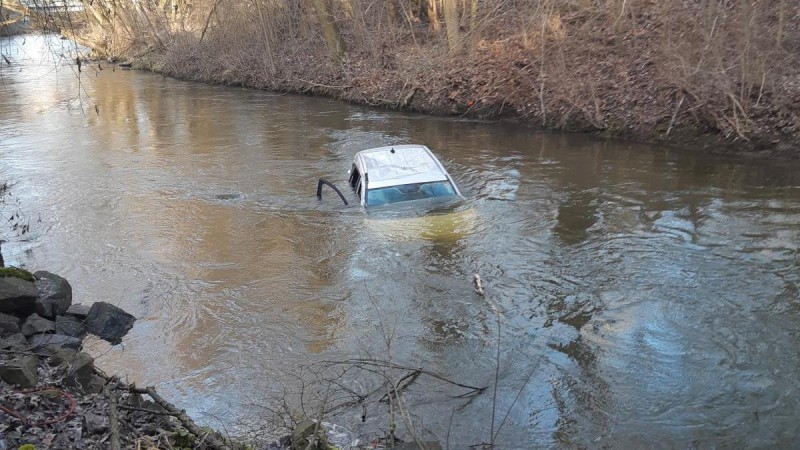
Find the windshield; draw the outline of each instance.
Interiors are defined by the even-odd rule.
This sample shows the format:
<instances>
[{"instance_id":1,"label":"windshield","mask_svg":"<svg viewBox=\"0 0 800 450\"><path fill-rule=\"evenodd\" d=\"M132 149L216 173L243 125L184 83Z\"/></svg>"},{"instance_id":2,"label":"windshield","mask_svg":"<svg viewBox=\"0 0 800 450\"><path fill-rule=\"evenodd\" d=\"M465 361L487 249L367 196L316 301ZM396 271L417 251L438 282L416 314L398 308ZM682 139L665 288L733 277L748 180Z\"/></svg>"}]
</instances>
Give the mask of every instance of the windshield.
<instances>
[{"instance_id":1,"label":"windshield","mask_svg":"<svg viewBox=\"0 0 800 450\"><path fill-rule=\"evenodd\" d=\"M455 190L449 181L437 181L435 182L417 183L373 189L369 189L367 193L366 206L377 206L391 203L395 203L437 197L456 196Z\"/></svg>"}]
</instances>

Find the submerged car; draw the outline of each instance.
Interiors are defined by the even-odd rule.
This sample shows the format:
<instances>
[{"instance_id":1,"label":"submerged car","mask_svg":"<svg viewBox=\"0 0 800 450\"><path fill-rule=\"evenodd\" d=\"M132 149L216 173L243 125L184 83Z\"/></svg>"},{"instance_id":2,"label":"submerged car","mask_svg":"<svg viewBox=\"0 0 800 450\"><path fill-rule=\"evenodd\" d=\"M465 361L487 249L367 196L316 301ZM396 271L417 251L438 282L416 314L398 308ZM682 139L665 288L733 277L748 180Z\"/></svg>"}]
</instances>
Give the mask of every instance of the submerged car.
<instances>
[{"instance_id":1,"label":"submerged car","mask_svg":"<svg viewBox=\"0 0 800 450\"><path fill-rule=\"evenodd\" d=\"M476 218L474 209L464 204L462 195L451 176L429 148L423 145L397 145L367 149L356 153L349 173L349 183L360 204L370 212L367 228L390 240L400 240L421 238L439 242L454 242L464 237L474 227ZM345 195L330 182L320 178L316 197L321 198L322 185L328 185L335 190L344 203L349 204Z\"/></svg>"},{"instance_id":2,"label":"submerged car","mask_svg":"<svg viewBox=\"0 0 800 450\"><path fill-rule=\"evenodd\" d=\"M360 204L365 207L371 207L417 200L446 197L461 198L461 194L450 175L428 147L421 145L395 145L364 150L357 153L349 173L349 183L358 197ZM327 181L321 179L316 196L321 197L321 186L327 184L334 188L346 204L347 202L342 193Z\"/></svg>"}]
</instances>

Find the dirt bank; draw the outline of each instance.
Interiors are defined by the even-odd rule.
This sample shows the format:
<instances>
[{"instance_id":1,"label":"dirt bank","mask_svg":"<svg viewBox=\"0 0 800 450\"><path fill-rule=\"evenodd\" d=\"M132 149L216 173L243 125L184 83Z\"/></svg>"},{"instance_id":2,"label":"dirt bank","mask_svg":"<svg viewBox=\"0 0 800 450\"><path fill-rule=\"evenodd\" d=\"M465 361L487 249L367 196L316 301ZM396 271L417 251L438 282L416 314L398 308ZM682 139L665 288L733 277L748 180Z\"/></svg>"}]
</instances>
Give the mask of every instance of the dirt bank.
<instances>
[{"instance_id":1,"label":"dirt bank","mask_svg":"<svg viewBox=\"0 0 800 450\"><path fill-rule=\"evenodd\" d=\"M773 3L744 8L732 6L713 8L693 2L643 2L629 11L623 2L619 15L603 2L582 6L552 0L546 10L523 1L515 8L500 3L494 10L480 2L483 13L473 30L462 20L459 44L452 46L444 30L435 30L409 6L406 22L386 25L387 18L378 11L372 20L355 21L356 12L333 10L346 53L331 55L321 21L289 11L285 22L273 17L272 36L266 36L251 15L234 7L226 15L214 18L203 32L173 32L163 44L124 53L138 65L180 79L331 97L355 103L431 114L510 120L539 129L583 132L679 146L694 151L792 159L800 158L800 64L796 50L800 45L799 6Z\"/></svg>"},{"instance_id":2,"label":"dirt bank","mask_svg":"<svg viewBox=\"0 0 800 450\"><path fill-rule=\"evenodd\" d=\"M82 2L83 13L75 17L32 11L14 1L7 3L89 46L101 57L123 58L180 79L327 96L357 103L433 114L511 120L540 129L576 131L683 146L693 151L799 159L800 149L800 4L786 0L748 1L643 0L636 2L621 0L332 0L229 2L206 0L141 3L129 0Z\"/></svg>"}]
</instances>

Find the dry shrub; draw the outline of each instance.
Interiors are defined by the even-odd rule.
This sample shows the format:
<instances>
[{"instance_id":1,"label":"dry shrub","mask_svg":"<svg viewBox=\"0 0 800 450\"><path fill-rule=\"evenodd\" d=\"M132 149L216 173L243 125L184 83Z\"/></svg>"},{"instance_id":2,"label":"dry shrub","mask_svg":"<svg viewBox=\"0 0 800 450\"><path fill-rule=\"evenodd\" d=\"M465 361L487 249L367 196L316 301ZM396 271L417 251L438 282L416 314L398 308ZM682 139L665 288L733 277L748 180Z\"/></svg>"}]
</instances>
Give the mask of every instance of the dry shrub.
<instances>
[{"instance_id":1,"label":"dry shrub","mask_svg":"<svg viewBox=\"0 0 800 450\"><path fill-rule=\"evenodd\" d=\"M178 0L179 12L166 10L164 0L93 0L93 9L118 5L115 19L105 24L86 16L97 41L112 54L136 55L149 50L166 53L164 72L184 78L289 91L313 91L364 103L408 107L430 112L492 117L509 114L551 128L606 130L643 136L669 136L674 130L691 128L719 132L727 138L769 140L800 136L798 62L800 5L789 0L479 0L476 15L472 15L472 1L457 1L459 41L448 44L446 26L436 31L428 22L426 0L396 0L397 14L389 15L388 0L197 0L190 2ZM329 24L334 24L347 56L331 55ZM330 17L317 9L328 1Z\"/></svg>"}]
</instances>

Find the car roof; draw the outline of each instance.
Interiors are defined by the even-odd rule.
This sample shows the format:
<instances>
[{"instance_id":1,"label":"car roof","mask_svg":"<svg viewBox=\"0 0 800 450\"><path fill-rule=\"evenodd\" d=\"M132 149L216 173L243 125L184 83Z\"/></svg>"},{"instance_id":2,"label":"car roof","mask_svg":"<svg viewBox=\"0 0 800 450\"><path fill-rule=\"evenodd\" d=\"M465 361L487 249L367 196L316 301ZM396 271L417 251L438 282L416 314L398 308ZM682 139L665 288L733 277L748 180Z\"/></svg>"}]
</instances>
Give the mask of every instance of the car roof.
<instances>
[{"instance_id":1,"label":"car roof","mask_svg":"<svg viewBox=\"0 0 800 450\"><path fill-rule=\"evenodd\" d=\"M356 163L360 170L367 174L368 184L367 188L372 189L390 186L448 180L447 172L428 148L422 145L396 145L369 149L358 152L355 157Z\"/></svg>"}]
</instances>

